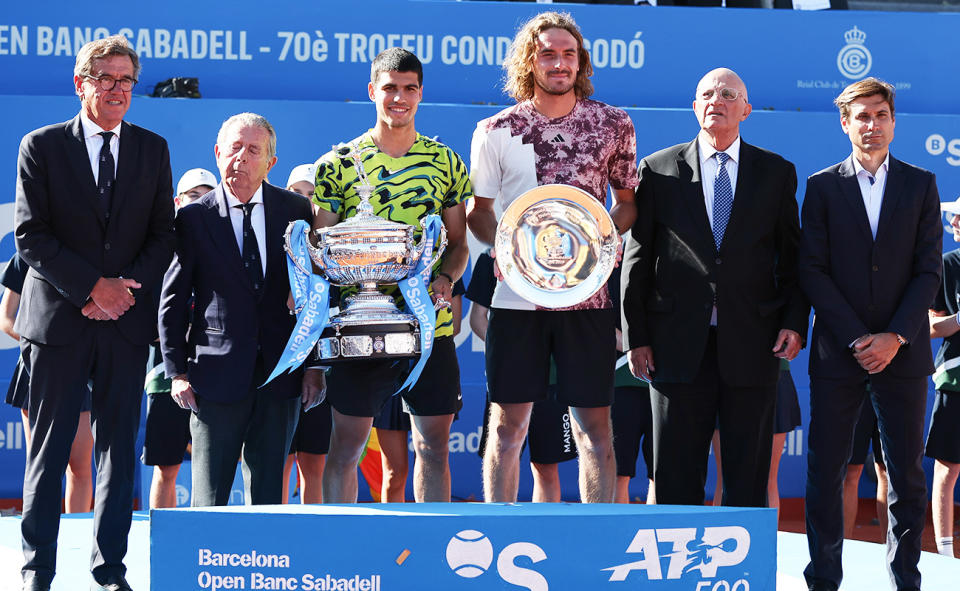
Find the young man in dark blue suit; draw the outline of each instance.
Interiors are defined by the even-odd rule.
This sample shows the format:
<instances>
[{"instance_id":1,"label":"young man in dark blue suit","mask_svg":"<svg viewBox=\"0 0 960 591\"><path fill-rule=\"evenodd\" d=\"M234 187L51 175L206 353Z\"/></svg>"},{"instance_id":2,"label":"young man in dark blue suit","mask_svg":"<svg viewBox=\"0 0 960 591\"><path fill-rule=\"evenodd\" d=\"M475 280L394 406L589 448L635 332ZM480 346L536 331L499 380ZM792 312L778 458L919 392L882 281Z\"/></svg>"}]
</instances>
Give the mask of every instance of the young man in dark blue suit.
<instances>
[{"instance_id":1,"label":"young man in dark blue suit","mask_svg":"<svg viewBox=\"0 0 960 591\"><path fill-rule=\"evenodd\" d=\"M23 569L24 591L48 590L55 572L62 480L83 401L78 395L90 380L97 475L92 569L95 590L128 591L123 562L131 519L136 437L149 342L156 338L156 306L152 294L169 263L174 244L171 175L167 143L158 135L123 121L140 71L138 56L124 36L115 36L87 43L77 54L74 76L75 91L81 100L80 114L72 120L36 130L22 139L18 161L15 228L17 252L29 266L15 330L20 334L23 363L30 376L29 415L32 431L24 479L23 547L26 560Z\"/></svg>"},{"instance_id":2,"label":"young man in dark blue suit","mask_svg":"<svg viewBox=\"0 0 960 591\"><path fill-rule=\"evenodd\" d=\"M896 590L920 590L919 558L926 507L925 475L922 468L924 411L928 379L933 370L927 312L940 283L942 231L935 175L893 158L888 152L895 128L894 87L872 77L849 85L835 101L840 110L842 128L852 143L851 157L809 177L802 212L802 232L799 276L801 285L816 313L810 351L811 416L806 497L806 522L811 561L804 573L810 590L837 590L842 579L841 556L843 534L842 491L843 474L851 453L854 428L863 404L874 405L889 482L889 529L887 537L890 578Z\"/></svg>"},{"instance_id":3,"label":"young man in dark blue suit","mask_svg":"<svg viewBox=\"0 0 960 591\"><path fill-rule=\"evenodd\" d=\"M308 409L321 401L324 387L322 371L296 371L283 374L260 388L278 361L296 322L286 306L290 291L283 241L286 227L292 220L312 221L311 204L298 195L266 183L267 174L276 161L276 136L273 128L263 116L243 112L226 120L219 131L215 151L221 182L212 192L180 210L175 221L178 241L175 257L165 277L160 308L160 338L166 373L173 378L171 395L182 408L191 408L193 506L227 505L238 460L242 459L247 503L276 505L282 501L282 469L297 423L301 402ZM190 314L191 295L195 306Z\"/></svg>"}]
</instances>

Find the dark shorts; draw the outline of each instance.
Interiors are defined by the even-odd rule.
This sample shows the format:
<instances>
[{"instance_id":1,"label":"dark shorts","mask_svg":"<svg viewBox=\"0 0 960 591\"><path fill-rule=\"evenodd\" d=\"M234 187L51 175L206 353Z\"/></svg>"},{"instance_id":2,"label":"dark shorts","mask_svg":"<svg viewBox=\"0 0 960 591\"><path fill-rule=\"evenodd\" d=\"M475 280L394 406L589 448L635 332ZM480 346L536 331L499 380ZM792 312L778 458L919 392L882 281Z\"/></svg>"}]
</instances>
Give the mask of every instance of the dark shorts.
<instances>
[{"instance_id":1,"label":"dark shorts","mask_svg":"<svg viewBox=\"0 0 960 591\"><path fill-rule=\"evenodd\" d=\"M577 451L573 435L571 422L572 418L568 406L556 400L557 385L550 385L548 389L549 395L548 399L535 402L532 408L527 438L530 450L530 462L540 464L554 464L577 458Z\"/></svg>"},{"instance_id":2,"label":"dark shorts","mask_svg":"<svg viewBox=\"0 0 960 591\"><path fill-rule=\"evenodd\" d=\"M391 396L383 406L380 412L374 419L373 426L379 429L401 431L411 431L411 425L410 415L404 411L401 398L396 396Z\"/></svg>"},{"instance_id":3,"label":"dark shorts","mask_svg":"<svg viewBox=\"0 0 960 591\"><path fill-rule=\"evenodd\" d=\"M328 399L332 407L344 415L362 417L377 417L385 403L401 386L413 363L406 360L359 360L337 364L328 375ZM462 405L459 368L453 336L436 338L433 350L416 384L409 390L401 394L406 410L411 414L421 416L435 416L458 413Z\"/></svg>"},{"instance_id":4,"label":"dark shorts","mask_svg":"<svg viewBox=\"0 0 960 591\"><path fill-rule=\"evenodd\" d=\"M612 419L614 449L618 475L633 478L636 474L636 464L638 455L641 451L649 479L653 477L652 448L652 413L649 388L644 387L622 386L615 388L614 400L611 411Z\"/></svg>"},{"instance_id":5,"label":"dark shorts","mask_svg":"<svg viewBox=\"0 0 960 591\"><path fill-rule=\"evenodd\" d=\"M789 369L781 369L777 386L777 401L776 399L774 434L789 433L801 424L801 413L798 401L798 394Z\"/></svg>"},{"instance_id":6,"label":"dark shorts","mask_svg":"<svg viewBox=\"0 0 960 591\"><path fill-rule=\"evenodd\" d=\"M848 464L862 465L866 462L868 451L872 446L874 461L882 466L884 465L881 449L879 430L874 410L868 396L863 402L860 417L855 428L852 453Z\"/></svg>"},{"instance_id":7,"label":"dark shorts","mask_svg":"<svg viewBox=\"0 0 960 591\"><path fill-rule=\"evenodd\" d=\"M29 398L29 377L22 365L19 356L12 374L5 399L5 403L25 411L28 408ZM79 394L84 397L81 403L80 412L89 412L92 406L91 393L89 387L84 387Z\"/></svg>"},{"instance_id":8,"label":"dark shorts","mask_svg":"<svg viewBox=\"0 0 960 591\"><path fill-rule=\"evenodd\" d=\"M513 403L534 402L547 399L551 356L556 363L558 391L557 400L567 406L588 408L610 406L613 401L614 369L616 360L615 319L613 309L560 311L531 311L494 308L490 312L486 352L486 372L490 401L497 403Z\"/></svg>"},{"instance_id":9,"label":"dark shorts","mask_svg":"<svg viewBox=\"0 0 960 591\"><path fill-rule=\"evenodd\" d=\"M142 461L145 465L158 466L178 465L182 463L187 446L190 440L189 420L191 412L180 407L166 391L147 395L146 425Z\"/></svg>"},{"instance_id":10,"label":"dark shorts","mask_svg":"<svg viewBox=\"0 0 960 591\"><path fill-rule=\"evenodd\" d=\"M326 400L306 413L301 407L299 419L290 448L290 454L301 452L322 455L328 453L332 424L330 404Z\"/></svg>"},{"instance_id":11,"label":"dark shorts","mask_svg":"<svg viewBox=\"0 0 960 591\"><path fill-rule=\"evenodd\" d=\"M945 462L954 463L960 463L960 392L945 392L937 390L927 438L925 456Z\"/></svg>"}]
</instances>

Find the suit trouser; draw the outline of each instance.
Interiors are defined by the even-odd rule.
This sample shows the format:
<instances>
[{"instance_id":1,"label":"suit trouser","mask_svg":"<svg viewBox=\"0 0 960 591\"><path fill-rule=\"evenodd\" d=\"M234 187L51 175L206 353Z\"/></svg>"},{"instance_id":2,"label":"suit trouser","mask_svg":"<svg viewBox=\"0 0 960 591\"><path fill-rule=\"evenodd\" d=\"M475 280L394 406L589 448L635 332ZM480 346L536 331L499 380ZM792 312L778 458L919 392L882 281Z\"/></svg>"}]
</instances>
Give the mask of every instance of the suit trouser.
<instances>
[{"instance_id":1,"label":"suit trouser","mask_svg":"<svg viewBox=\"0 0 960 591\"><path fill-rule=\"evenodd\" d=\"M851 455L854 431L863 403L872 404L877 416L884 461L889 482L888 495L889 528L887 534L888 569L894 589L903 590L920 590L920 574L917 566L921 549L921 536L926 513L926 484L922 467L923 433L927 385L927 378L896 378L882 373L872 376L862 375L846 379L811 378L811 417L808 442L808 469L806 491L806 528L811 561L804 571L808 583L823 579L839 586L842 578L841 556L843 537L842 489L846 467ZM866 388L868 380L871 387L868 395Z\"/></svg>"},{"instance_id":2,"label":"suit trouser","mask_svg":"<svg viewBox=\"0 0 960 591\"><path fill-rule=\"evenodd\" d=\"M301 406L300 397L280 398L274 393L256 389L266 378L262 361L258 360L251 389L243 399L233 403L222 403L205 399L199 392L196 397L198 411L191 414L190 427L192 442L192 482L193 490L192 507L226 505L229 501L238 460L242 460L245 496L251 504L280 504L282 499L283 467L295 432Z\"/></svg>"},{"instance_id":3,"label":"suit trouser","mask_svg":"<svg viewBox=\"0 0 960 591\"><path fill-rule=\"evenodd\" d=\"M24 507L21 527L25 560L23 572L32 571L41 579L50 580L54 576L61 504L61 486L78 424L83 386L92 380L91 421L95 444L96 478L93 549L91 559L91 569L96 579L125 574L126 569L122 562L126 552L132 512L134 476L137 462L135 447L148 351L148 345L134 345L122 337L112 321L93 323L72 343L54 346L20 339L24 367L29 373L29 412L31 439L27 455L23 491Z\"/></svg>"},{"instance_id":4,"label":"suit trouser","mask_svg":"<svg viewBox=\"0 0 960 591\"><path fill-rule=\"evenodd\" d=\"M653 429L654 479L658 504L703 505L711 437L719 419L723 481L723 505L765 507L767 502L766 494L772 444L774 409L776 398L776 373L770 386L748 387L733 387L721 378L718 362L716 332L712 328L697 376L690 384L654 382L651 391Z\"/></svg>"}]
</instances>

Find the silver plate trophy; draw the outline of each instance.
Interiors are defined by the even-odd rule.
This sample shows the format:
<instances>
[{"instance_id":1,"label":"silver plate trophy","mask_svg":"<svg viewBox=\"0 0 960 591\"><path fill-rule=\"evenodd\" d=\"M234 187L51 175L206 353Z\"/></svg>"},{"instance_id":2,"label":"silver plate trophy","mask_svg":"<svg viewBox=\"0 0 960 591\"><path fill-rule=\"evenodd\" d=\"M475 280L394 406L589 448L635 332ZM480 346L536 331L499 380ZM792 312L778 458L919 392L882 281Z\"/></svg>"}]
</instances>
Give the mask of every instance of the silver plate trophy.
<instances>
[{"instance_id":1,"label":"silver plate trophy","mask_svg":"<svg viewBox=\"0 0 960 591\"><path fill-rule=\"evenodd\" d=\"M537 187L526 192L511 203L502 216L497 228L495 243L497 262L504 279L511 289L525 299L541 307L560 308L573 306L588 299L604 286L616 263L620 239L610 215L597 199L579 188L561 184L551 184Z\"/></svg>"},{"instance_id":2,"label":"silver plate trophy","mask_svg":"<svg viewBox=\"0 0 960 591\"><path fill-rule=\"evenodd\" d=\"M333 226L316 230L317 247L307 242L310 257L322 274L333 284L341 286L359 286L359 292L340 301L340 312L331 318L306 364L306 367L353 359L416 357L420 351L420 333L416 316L398 310L393 297L378 292L378 285L393 284L404 279L414 270L424 251L427 242L423 237L418 245L414 241L414 226L390 221L375 215L370 200L375 188L369 182L361 161L361 152L356 144L333 147L334 155L352 160L357 171L359 184L355 187L360 199L356 215ZM439 239L429 266L433 265L441 256L447 244L445 229L441 229ZM292 252L289 227L285 236L288 253Z\"/></svg>"}]
</instances>

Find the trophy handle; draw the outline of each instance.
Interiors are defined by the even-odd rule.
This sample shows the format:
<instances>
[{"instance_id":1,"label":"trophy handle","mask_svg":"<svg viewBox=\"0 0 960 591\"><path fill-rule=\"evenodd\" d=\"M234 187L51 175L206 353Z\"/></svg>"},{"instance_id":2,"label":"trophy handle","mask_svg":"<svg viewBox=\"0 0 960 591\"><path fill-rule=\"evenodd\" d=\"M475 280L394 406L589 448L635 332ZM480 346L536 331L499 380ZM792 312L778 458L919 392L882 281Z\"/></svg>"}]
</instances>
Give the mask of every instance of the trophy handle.
<instances>
[{"instance_id":1,"label":"trophy handle","mask_svg":"<svg viewBox=\"0 0 960 591\"><path fill-rule=\"evenodd\" d=\"M434 251L432 260L428 263L427 267L432 268L441 257L447 245L446 231L445 227L441 222L440 231L438 239L438 243ZM420 223L422 231L420 243L416 248L417 259L419 259L422 255L425 249L426 244L425 237L426 235L425 220L421 218Z\"/></svg>"},{"instance_id":2,"label":"trophy handle","mask_svg":"<svg viewBox=\"0 0 960 591\"><path fill-rule=\"evenodd\" d=\"M307 269L299 262L294 254L291 242L291 237L293 233L295 222L291 221L288 225L284 235L284 248L289 258L300 271L307 275L313 275L313 269ZM310 227L304 229L307 248L311 255L310 257L321 269L325 270L326 266L325 261L322 257L316 257L312 255L319 250L311 245L309 240L310 232Z\"/></svg>"}]
</instances>

